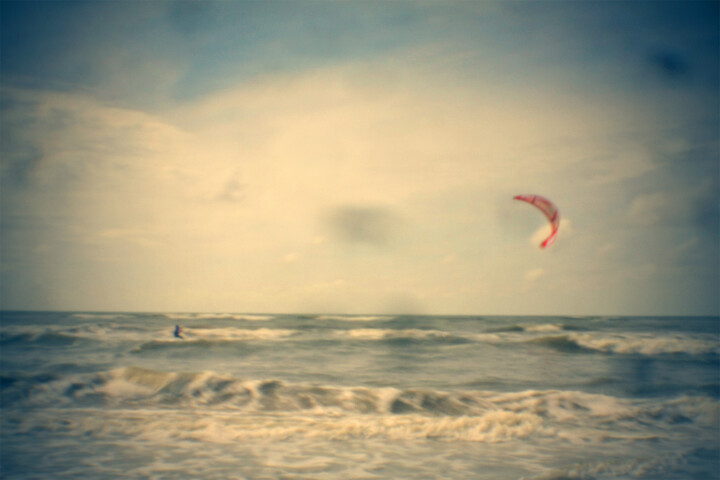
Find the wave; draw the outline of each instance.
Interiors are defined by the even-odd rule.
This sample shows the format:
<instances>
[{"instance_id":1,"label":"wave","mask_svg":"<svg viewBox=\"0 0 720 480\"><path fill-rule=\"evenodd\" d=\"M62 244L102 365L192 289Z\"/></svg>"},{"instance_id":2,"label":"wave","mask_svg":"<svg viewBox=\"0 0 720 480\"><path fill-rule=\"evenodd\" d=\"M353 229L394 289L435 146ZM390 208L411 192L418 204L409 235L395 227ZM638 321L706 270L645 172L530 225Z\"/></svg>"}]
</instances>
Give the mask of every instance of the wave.
<instances>
[{"instance_id":1,"label":"wave","mask_svg":"<svg viewBox=\"0 0 720 480\"><path fill-rule=\"evenodd\" d=\"M480 341L490 342L499 341L499 337L495 335L485 334L471 334L467 335L450 333L443 331L431 329L426 330L420 329L385 329L363 328L364 329L339 330L335 332L335 336L342 338L354 340L379 341L388 341L392 343L428 343L451 344L462 344Z\"/></svg>"},{"instance_id":2,"label":"wave","mask_svg":"<svg viewBox=\"0 0 720 480\"><path fill-rule=\"evenodd\" d=\"M261 412L286 412L307 411L323 414L336 414L340 413L441 416L452 417L476 417L499 411L532 415L540 418L565 421L591 418L601 423L611 421L655 422L662 420L670 424L701 420L710 425L719 420L720 402L709 397L683 397L657 403L646 400L635 400L575 391L549 390L532 390L505 393L490 391L445 391L433 389L405 389L357 386L353 387L294 384L272 379L262 380L248 380L213 372L190 373L180 372L167 372L132 366L95 374L84 374L67 376L49 375L3 378L3 389L24 385L36 402L73 402L91 400L111 405L221 406L228 409L240 409Z\"/></svg>"},{"instance_id":3,"label":"wave","mask_svg":"<svg viewBox=\"0 0 720 480\"><path fill-rule=\"evenodd\" d=\"M0 327L0 338L16 335L23 335L33 337L45 334L56 334L63 333L68 335L79 334L90 334L93 332L106 331L113 328L117 328L117 324L99 324L90 323L86 324L79 324L70 326L54 325L12 325Z\"/></svg>"},{"instance_id":4,"label":"wave","mask_svg":"<svg viewBox=\"0 0 720 480\"><path fill-rule=\"evenodd\" d=\"M596 332L576 332L577 328L554 324L541 324L539 325L517 325L488 331L484 333L450 332L434 329L413 329L365 328L335 331L335 337L352 340L379 341L402 344L422 343L455 344L480 343L511 346L521 344L531 344L543 346L565 353L597 353L653 356L678 354L695 355L720 355L720 344L703 336L683 335L666 335L651 333L638 333L616 334Z\"/></svg>"},{"instance_id":5,"label":"wave","mask_svg":"<svg viewBox=\"0 0 720 480\"><path fill-rule=\"evenodd\" d=\"M0 328L0 344L8 345L17 344L33 344L51 346L74 345L81 341L137 341L147 337L148 333L131 328L125 328L112 324L92 324L78 325L66 327L62 326L40 326L36 325L20 326L9 326Z\"/></svg>"},{"instance_id":6,"label":"wave","mask_svg":"<svg viewBox=\"0 0 720 480\"><path fill-rule=\"evenodd\" d=\"M317 319L315 320L330 321L364 322L389 321L393 320L397 318L396 316L380 315L321 315L313 318Z\"/></svg>"},{"instance_id":7,"label":"wave","mask_svg":"<svg viewBox=\"0 0 720 480\"><path fill-rule=\"evenodd\" d=\"M75 313L70 317L83 320L115 320L129 318L133 315L132 314L114 313Z\"/></svg>"},{"instance_id":8,"label":"wave","mask_svg":"<svg viewBox=\"0 0 720 480\"><path fill-rule=\"evenodd\" d=\"M479 333L413 328L361 328L343 329L299 326L291 328L185 327L183 331L185 337L184 341L174 338L172 328L149 324L136 325L120 322L102 322L68 326L56 325L13 325L0 327L0 345L8 346L30 344L42 346L70 346L82 342L125 343L136 344L135 351L152 349L236 343L282 341L352 341L381 342L392 345L461 345L474 343L489 344L499 346L536 345L569 354L578 353L657 356L662 355L720 355L720 344L711 336L699 334L665 334L646 332L618 333L581 331L568 331L567 326L558 324L516 325Z\"/></svg>"},{"instance_id":9,"label":"wave","mask_svg":"<svg viewBox=\"0 0 720 480\"><path fill-rule=\"evenodd\" d=\"M80 341L113 342L124 342L140 344L140 348L149 344L162 345L176 345L183 342L173 337L173 330L169 328L141 328L111 323L106 324L87 324L68 327L56 326L12 326L0 328L0 345L24 344L53 345L73 345ZM224 328L184 328L185 343L219 343L279 340L287 338L300 333L296 330L266 328L246 329L230 327Z\"/></svg>"},{"instance_id":10,"label":"wave","mask_svg":"<svg viewBox=\"0 0 720 480\"><path fill-rule=\"evenodd\" d=\"M78 339L70 335L48 329L41 331L28 331L24 332L20 331L6 331L0 332L0 345L10 346L15 345L36 344L50 346L54 346L73 345Z\"/></svg>"},{"instance_id":11,"label":"wave","mask_svg":"<svg viewBox=\"0 0 720 480\"><path fill-rule=\"evenodd\" d=\"M720 354L720 345L704 338L677 335L671 336L646 333L619 334L585 333L574 333L569 335L545 336L523 341L527 343L537 344L565 352L596 352L616 354L631 354L652 356L657 355L680 354L697 355Z\"/></svg>"},{"instance_id":12,"label":"wave","mask_svg":"<svg viewBox=\"0 0 720 480\"><path fill-rule=\"evenodd\" d=\"M141 426L134 425L140 431L123 433L136 434L140 438L158 441L183 440L199 441L205 444L220 443L233 444L250 440L281 441L298 438L308 438L314 440L330 440L379 439L397 442L422 440L491 443L505 442L535 435L551 435L552 433L543 427L540 419L529 414L508 412L490 411L476 417L433 417L414 415L370 415L341 417L330 415L270 415L259 418L252 416L240 416L216 412L201 420L196 416L176 415L172 420L174 427L167 428L167 419L150 419ZM125 430L129 422L123 422L117 426Z\"/></svg>"},{"instance_id":13,"label":"wave","mask_svg":"<svg viewBox=\"0 0 720 480\"><path fill-rule=\"evenodd\" d=\"M245 314L213 313L169 313L160 315L168 320L177 321L208 320L230 320L255 322L272 320L276 316L270 315Z\"/></svg>"},{"instance_id":14,"label":"wave","mask_svg":"<svg viewBox=\"0 0 720 480\"><path fill-rule=\"evenodd\" d=\"M298 334L298 330L286 329L273 329L269 328L247 329L231 328L187 328L183 330L183 334L186 335L186 340L191 341L199 339L207 341L228 341L232 342L237 341L268 340L283 339Z\"/></svg>"},{"instance_id":15,"label":"wave","mask_svg":"<svg viewBox=\"0 0 720 480\"><path fill-rule=\"evenodd\" d=\"M183 339L175 338L170 331L164 331L158 335L156 339L143 342L132 350L136 353L169 348L187 348L243 344L251 342L258 342L279 341L299 334L299 331L290 329L272 329L266 328L248 329L229 328L186 328L182 330ZM147 335L142 339L147 341Z\"/></svg>"},{"instance_id":16,"label":"wave","mask_svg":"<svg viewBox=\"0 0 720 480\"><path fill-rule=\"evenodd\" d=\"M76 415L73 426L81 431L101 431L111 436L115 433L164 440L194 440L212 443L230 443L242 440L262 439L281 440L295 437L330 439L434 440L491 443L506 442L529 437L555 439L564 442L593 443L653 440L671 432L684 435L714 435L720 416L720 401L702 396L686 396L669 400L629 399L575 391L533 390L505 393L490 391L445 391L428 388L401 389L386 387L317 385L285 382L273 379L244 379L213 372L188 373L166 372L138 367L126 367L100 373L65 376L55 375L1 378L0 389L7 418L23 416L32 408L33 418L43 428L64 417L61 412L84 412L102 408L102 424L84 425L84 421L97 423L97 415Z\"/></svg>"},{"instance_id":17,"label":"wave","mask_svg":"<svg viewBox=\"0 0 720 480\"><path fill-rule=\"evenodd\" d=\"M488 333L506 333L517 332L540 333L559 332L571 330L579 330L582 328L565 324L551 323L546 324L518 324L494 328L487 330Z\"/></svg>"}]
</instances>

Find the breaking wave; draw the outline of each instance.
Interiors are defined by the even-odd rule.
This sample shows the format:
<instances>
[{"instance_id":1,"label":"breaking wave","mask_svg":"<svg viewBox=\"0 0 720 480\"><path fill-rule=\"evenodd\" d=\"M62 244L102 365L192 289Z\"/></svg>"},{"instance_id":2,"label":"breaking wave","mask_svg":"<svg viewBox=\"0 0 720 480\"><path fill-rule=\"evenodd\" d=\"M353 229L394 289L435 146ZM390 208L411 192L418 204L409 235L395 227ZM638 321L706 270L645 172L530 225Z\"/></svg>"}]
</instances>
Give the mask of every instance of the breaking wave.
<instances>
[{"instance_id":1,"label":"breaking wave","mask_svg":"<svg viewBox=\"0 0 720 480\"><path fill-rule=\"evenodd\" d=\"M126 328L121 324L90 324L68 327L11 326L0 329L0 344L7 344L71 345L81 341L114 342L127 342L139 344L137 348L141 349L150 345L178 345L182 342L174 338L170 328L143 330L132 328ZM183 329L184 344L243 342L281 340L299 334L297 330L278 328L267 328L245 329L229 327L218 328L187 328Z\"/></svg>"},{"instance_id":2,"label":"breaking wave","mask_svg":"<svg viewBox=\"0 0 720 480\"><path fill-rule=\"evenodd\" d=\"M454 334L444 331L429 329L430 330L416 329L393 329L363 328L362 329L342 330L335 331L335 336L344 339L372 341L386 341L394 343L428 343L451 344L462 344L480 341L484 341L488 342L499 341L499 337L489 334L472 334L468 335Z\"/></svg>"},{"instance_id":3,"label":"breaking wave","mask_svg":"<svg viewBox=\"0 0 720 480\"><path fill-rule=\"evenodd\" d=\"M720 345L706 339L678 335L674 336L655 335L650 333L618 334L584 333L574 333L569 335L545 336L528 340L525 342L537 344L565 352L596 352L617 354L656 355L682 354L695 355L720 354Z\"/></svg>"},{"instance_id":4,"label":"breaking wave","mask_svg":"<svg viewBox=\"0 0 720 480\"><path fill-rule=\"evenodd\" d=\"M518 324L500 327L492 328L487 331L490 333L502 333L517 332L540 333L560 332L567 331L581 330L581 327L574 326L558 323L547 323L545 324Z\"/></svg>"},{"instance_id":5,"label":"breaking wave","mask_svg":"<svg viewBox=\"0 0 720 480\"><path fill-rule=\"evenodd\" d=\"M448 392L431 389L406 389L367 387L348 387L285 383L277 380L247 380L212 372L192 373L165 372L137 367L126 367L98 374L76 375L68 377L48 375L31 377L3 378L1 384L5 405L21 404L75 407L102 406L152 408L204 407L213 412L243 411L250 415L287 414L308 422L325 421L332 430L340 427L331 424L340 418L346 433L362 437L375 435L416 437L460 439L474 441L500 441L532 434L550 434L571 425L585 425L586 429L574 435L613 436L607 426L615 424L631 424L639 428L651 424L678 425L695 424L711 428L720 418L720 403L708 397L687 396L659 403L572 391L540 390L505 393L486 391L462 391Z\"/></svg>"},{"instance_id":6,"label":"breaking wave","mask_svg":"<svg viewBox=\"0 0 720 480\"><path fill-rule=\"evenodd\" d=\"M276 317L271 315L243 314L217 313L169 313L161 315L164 318L174 321L210 320L230 320L254 322L271 320Z\"/></svg>"},{"instance_id":7,"label":"breaking wave","mask_svg":"<svg viewBox=\"0 0 720 480\"><path fill-rule=\"evenodd\" d=\"M668 355L720 355L720 344L706 335L644 332L613 333L597 331L583 331L560 324L516 325L479 333L417 328L360 328L310 327L298 325L294 328L271 327L266 323L260 328L242 328L227 326L184 327L184 341L173 338L171 326L148 326L140 328L119 321L81 324L72 326L46 325L13 325L0 327L0 345L20 347L24 345L52 346L71 346L86 341L130 344L133 351L162 348L184 348L191 346L238 343L290 341L297 342L329 341L378 342L399 346L416 344L441 345L489 344L499 346L536 345L567 353L635 355L651 356Z\"/></svg>"},{"instance_id":8,"label":"breaking wave","mask_svg":"<svg viewBox=\"0 0 720 480\"><path fill-rule=\"evenodd\" d=\"M117 320L127 318L131 318L132 315L128 314L118 313L76 313L71 316L74 318L84 320Z\"/></svg>"},{"instance_id":9,"label":"breaking wave","mask_svg":"<svg viewBox=\"0 0 720 480\"><path fill-rule=\"evenodd\" d=\"M186 340L192 341L199 339L206 341L239 341L268 340L283 339L298 334L298 331L290 329L283 329L279 328L271 329L267 328L249 329L225 328L190 328L183 331L186 336Z\"/></svg>"},{"instance_id":10,"label":"breaking wave","mask_svg":"<svg viewBox=\"0 0 720 480\"><path fill-rule=\"evenodd\" d=\"M315 320L330 321L364 322L389 321L394 319L398 317L393 316L383 315L321 315L313 318L317 319Z\"/></svg>"}]
</instances>

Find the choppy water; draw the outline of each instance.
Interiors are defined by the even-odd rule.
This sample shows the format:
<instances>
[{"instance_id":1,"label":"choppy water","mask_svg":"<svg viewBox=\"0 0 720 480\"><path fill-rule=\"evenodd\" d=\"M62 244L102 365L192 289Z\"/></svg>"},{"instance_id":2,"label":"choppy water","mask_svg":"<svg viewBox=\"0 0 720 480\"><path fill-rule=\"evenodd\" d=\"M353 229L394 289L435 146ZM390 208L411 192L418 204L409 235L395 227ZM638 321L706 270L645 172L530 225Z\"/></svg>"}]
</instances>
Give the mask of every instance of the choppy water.
<instances>
[{"instance_id":1,"label":"choppy water","mask_svg":"<svg viewBox=\"0 0 720 480\"><path fill-rule=\"evenodd\" d=\"M720 322L718 318L482 317L307 316L291 315L26 313L4 312L0 326L2 414L0 422L0 473L4 478L103 479L125 478L180 479L590 479L720 479ZM174 324L185 327L185 340L172 338Z\"/></svg>"}]
</instances>

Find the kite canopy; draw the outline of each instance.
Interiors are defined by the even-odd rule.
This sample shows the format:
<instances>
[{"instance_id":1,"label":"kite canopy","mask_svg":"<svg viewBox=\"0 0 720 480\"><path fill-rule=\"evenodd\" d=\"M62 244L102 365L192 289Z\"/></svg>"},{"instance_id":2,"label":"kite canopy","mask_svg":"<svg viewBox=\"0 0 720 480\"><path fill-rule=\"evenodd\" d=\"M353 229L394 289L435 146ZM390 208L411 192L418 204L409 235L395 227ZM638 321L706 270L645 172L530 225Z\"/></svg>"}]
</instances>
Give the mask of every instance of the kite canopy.
<instances>
[{"instance_id":1,"label":"kite canopy","mask_svg":"<svg viewBox=\"0 0 720 480\"><path fill-rule=\"evenodd\" d=\"M559 227L559 212L556 206L549 200L539 195L518 195L512 198L531 204L539 209L546 217L550 223L551 227L551 234L541 243L540 247L544 248L553 243Z\"/></svg>"}]
</instances>

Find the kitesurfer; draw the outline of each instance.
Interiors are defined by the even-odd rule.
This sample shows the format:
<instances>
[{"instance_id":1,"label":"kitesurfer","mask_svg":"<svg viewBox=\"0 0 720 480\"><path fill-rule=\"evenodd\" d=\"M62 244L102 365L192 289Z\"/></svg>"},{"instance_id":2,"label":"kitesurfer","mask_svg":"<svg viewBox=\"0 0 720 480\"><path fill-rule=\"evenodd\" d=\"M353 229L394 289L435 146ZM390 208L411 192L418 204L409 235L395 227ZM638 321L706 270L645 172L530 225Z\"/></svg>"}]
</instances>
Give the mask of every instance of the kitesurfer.
<instances>
[{"instance_id":1,"label":"kitesurfer","mask_svg":"<svg viewBox=\"0 0 720 480\"><path fill-rule=\"evenodd\" d=\"M174 337L177 338L184 339L184 337L182 335L182 328L178 325L176 325L175 328L174 333Z\"/></svg>"}]
</instances>

